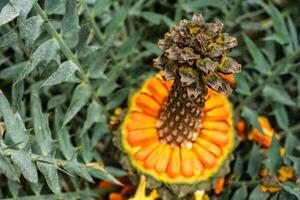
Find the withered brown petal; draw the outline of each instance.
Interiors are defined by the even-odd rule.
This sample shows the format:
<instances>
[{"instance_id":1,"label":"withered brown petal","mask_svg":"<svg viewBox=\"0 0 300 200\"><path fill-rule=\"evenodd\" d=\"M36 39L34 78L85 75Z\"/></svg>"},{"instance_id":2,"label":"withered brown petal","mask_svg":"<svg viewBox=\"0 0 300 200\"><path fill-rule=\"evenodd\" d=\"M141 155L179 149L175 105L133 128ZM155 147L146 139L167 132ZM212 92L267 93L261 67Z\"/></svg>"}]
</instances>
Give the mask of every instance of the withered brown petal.
<instances>
[{"instance_id":1,"label":"withered brown petal","mask_svg":"<svg viewBox=\"0 0 300 200\"><path fill-rule=\"evenodd\" d=\"M196 98L200 95L202 94L206 94L207 92L206 86L205 88L202 84L202 87L199 82L194 82L194 83L188 86L187 89L187 93L190 98Z\"/></svg>"},{"instance_id":2,"label":"withered brown petal","mask_svg":"<svg viewBox=\"0 0 300 200\"><path fill-rule=\"evenodd\" d=\"M224 54L225 54L225 50L226 50L224 47L224 46L216 44L217 43L212 43L209 47L208 52L206 54L211 58L219 57L220 56Z\"/></svg>"},{"instance_id":3,"label":"withered brown petal","mask_svg":"<svg viewBox=\"0 0 300 200\"><path fill-rule=\"evenodd\" d=\"M210 58L206 58L204 59L200 60L202 59L197 60L196 65L196 67L205 73L207 73L211 71L215 71L215 70L218 66L218 62L214 61L213 62Z\"/></svg>"},{"instance_id":4,"label":"withered brown petal","mask_svg":"<svg viewBox=\"0 0 300 200\"><path fill-rule=\"evenodd\" d=\"M214 37L218 35L218 33L219 35L223 27L223 24L221 22L217 21L216 23L206 23L205 26L206 31L210 36Z\"/></svg>"},{"instance_id":5,"label":"withered brown petal","mask_svg":"<svg viewBox=\"0 0 300 200\"><path fill-rule=\"evenodd\" d=\"M190 85L198 80L198 74L196 70L195 71L192 67L186 66L180 66L178 72L179 70L180 79L181 77L181 82L186 84L189 85Z\"/></svg>"},{"instance_id":6,"label":"withered brown petal","mask_svg":"<svg viewBox=\"0 0 300 200\"><path fill-rule=\"evenodd\" d=\"M169 48L170 49L165 50L165 56L169 59L174 61L179 60L180 55L182 50L174 44Z\"/></svg>"},{"instance_id":7,"label":"withered brown petal","mask_svg":"<svg viewBox=\"0 0 300 200\"><path fill-rule=\"evenodd\" d=\"M235 47L235 45L236 47L238 43L236 38L235 37L231 37L229 34L225 33L223 33L222 36L223 44L227 49L231 49Z\"/></svg>"},{"instance_id":8,"label":"withered brown petal","mask_svg":"<svg viewBox=\"0 0 300 200\"><path fill-rule=\"evenodd\" d=\"M204 77L204 79L205 83L209 86L214 90L224 95L228 95L233 91L231 90L229 82L225 79L224 79L216 74L211 74Z\"/></svg>"},{"instance_id":9,"label":"withered brown petal","mask_svg":"<svg viewBox=\"0 0 300 200\"><path fill-rule=\"evenodd\" d=\"M167 63L164 67L163 71L163 75L166 80L170 80L175 79L176 75L176 73L178 66L174 63Z\"/></svg>"},{"instance_id":10,"label":"withered brown petal","mask_svg":"<svg viewBox=\"0 0 300 200\"><path fill-rule=\"evenodd\" d=\"M225 57L220 65L218 66L218 70L224 73L239 73L241 70L241 65L236 61L232 58L229 57Z\"/></svg>"},{"instance_id":11,"label":"withered brown petal","mask_svg":"<svg viewBox=\"0 0 300 200\"><path fill-rule=\"evenodd\" d=\"M191 21L192 24L190 25L195 26L203 26L205 23L205 21L202 15L203 14L198 13L194 13Z\"/></svg>"}]
</instances>

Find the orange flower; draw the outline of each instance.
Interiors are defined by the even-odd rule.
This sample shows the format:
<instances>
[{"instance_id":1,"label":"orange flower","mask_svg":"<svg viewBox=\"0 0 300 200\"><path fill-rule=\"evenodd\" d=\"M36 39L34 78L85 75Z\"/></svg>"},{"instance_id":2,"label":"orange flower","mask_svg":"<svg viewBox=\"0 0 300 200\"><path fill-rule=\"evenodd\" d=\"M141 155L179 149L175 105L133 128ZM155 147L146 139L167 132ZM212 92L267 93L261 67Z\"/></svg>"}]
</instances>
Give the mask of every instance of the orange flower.
<instances>
[{"instance_id":1,"label":"orange flower","mask_svg":"<svg viewBox=\"0 0 300 200\"><path fill-rule=\"evenodd\" d=\"M246 138L246 123L245 121L241 119L242 120L239 120L236 126L237 131L239 134L241 140L245 140Z\"/></svg>"},{"instance_id":2,"label":"orange flower","mask_svg":"<svg viewBox=\"0 0 300 200\"><path fill-rule=\"evenodd\" d=\"M121 141L124 152L128 155L133 166L139 171L165 183L192 183L207 180L219 171L231 151L234 144L233 115L230 103L226 97L211 90L209 90L205 98L206 102L202 110L204 116L200 116L202 129L197 133L188 134L187 138L192 138L195 140L182 140L186 133L174 133L180 145L174 144L172 138L165 137L160 137L156 128L159 114L165 103L172 85L174 81L164 81L159 74L149 79L136 94L133 98L121 130Z\"/></svg>"},{"instance_id":3,"label":"orange flower","mask_svg":"<svg viewBox=\"0 0 300 200\"><path fill-rule=\"evenodd\" d=\"M218 195L223 191L225 180L224 176L220 177L222 178L219 178L215 186L214 191L215 194Z\"/></svg>"},{"instance_id":4,"label":"orange flower","mask_svg":"<svg viewBox=\"0 0 300 200\"><path fill-rule=\"evenodd\" d=\"M295 175L295 172L293 168L285 166L283 166L279 169L278 174L278 179L283 182L287 181L288 180L293 179Z\"/></svg>"},{"instance_id":5,"label":"orange flower","mask_svg":"<svg viewBox=\"0 0 300 200\"><path fill-rule=\"evenodd\" d=\"M261 133L258 129L254 128L251 131L248 136L249 141L250 140L254 140L255 141L264 147L268 148L271 146L272 138L275 132L273 128L271 126L267 118L263 116L260 116L258 119L258 121L260 124L264 133Z\"/></svg>"}]
</instances>

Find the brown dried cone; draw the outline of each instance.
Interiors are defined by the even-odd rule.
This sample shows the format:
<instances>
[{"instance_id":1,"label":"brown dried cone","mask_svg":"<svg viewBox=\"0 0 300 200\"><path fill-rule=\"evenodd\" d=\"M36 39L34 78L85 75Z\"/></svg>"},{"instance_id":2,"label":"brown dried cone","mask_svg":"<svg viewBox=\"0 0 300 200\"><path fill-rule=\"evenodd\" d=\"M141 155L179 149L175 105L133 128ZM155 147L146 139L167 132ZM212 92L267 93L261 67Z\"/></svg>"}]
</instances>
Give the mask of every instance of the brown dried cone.
<instances>
[{"instance_id":1,"label":"brown dried cone","mask_svg":"<svg viewBox=\"0 0 300 200\"><path fill-rule=\"evenodd\" d=\"M234 59L227 56L228 51L237 45L237 40L226 33L221 33L223 25L221 22L211 23L206 23L201 14L195 13L190 21L186 20L182 20L179 27L175 26L170 29L158 43L158 47L163 50L163 54L154 60L154 67L160 69L165 80L174 80L173 86L157 123L158 133L161 141L177 146L179 145L188 146L194 142L201 127L201 109L204 105L205 101L204 97L207 93L207 86L220 93L226 95L230 94L232 90L227 80L218 75L218 73L237 73L241 71L241 65L237 63ZM178 138L178 132L187 133ZM179 109L184 106L188 109ZM175 113L181 113L176 115Z\"/></svg>"}]
</instances>

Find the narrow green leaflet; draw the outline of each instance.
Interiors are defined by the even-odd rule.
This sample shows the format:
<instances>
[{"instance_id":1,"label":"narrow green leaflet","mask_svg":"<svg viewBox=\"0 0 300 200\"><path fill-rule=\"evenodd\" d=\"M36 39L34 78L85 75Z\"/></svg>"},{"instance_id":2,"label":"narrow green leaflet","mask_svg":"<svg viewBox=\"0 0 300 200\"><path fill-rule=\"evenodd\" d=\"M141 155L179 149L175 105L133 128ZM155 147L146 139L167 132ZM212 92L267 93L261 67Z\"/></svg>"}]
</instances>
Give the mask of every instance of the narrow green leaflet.
<instances>
[{"instance_id":1,"label":"narrow green leaflet","mask_svg":"<svg viewBox=\"0 0 300 200\"><path fill-rule=\"evenodd\" d=\"M287 155L293 155L293 152L297 146L298 147L300 145L300 141L299 140L293 133L289 132L286 133L286 138L284 146L286 156Z\"/></svg>"},{"instance_id":2,"label":"narrow green leaflet","mask_svg":"<svg viewBox=\"0 0 300 200\"><path fill-rule=\"evenodd\" d=\"M250 94L250 87L248 82L245 77L241 72L240 74L236 74L234 75L236 82L236 91L241 94L248 95Z\"/></svg>"},{"instance_id":3,"label":"narrow green leaflet","mask_svg":"<svg viewBox=\"0 0 300 200\"><path fill-rule=\"evenodd\" d=\"M47 184L53 193L59 193L60 191L60 186L59 179L56 167L55 165L41 162L37 162L37 166L39 170L44 176L46 180Z\"/></svg>"},{"instance_id":4,"label":"narrow green leaflet","mask_svg":"<svg viewBox=\"0 0 300 200\"><path fill-rule=\"evenodd\" d=\"M273 26L275 30L276 36L282 41L281 43L283 44L288 43L289 39L289 34L287 30L287 27L284 21L283 17L276 7L272 4L270 4L269 9L268 9L270 13L273 23Z\"/></svg>"},{"instance_id":5,"label":"narrow green leaflet","mask_svg":"<svg viewBox=\"0 0 300 200\"><path fill-rule=\"evenodd\" d=\"M286 130L288 128L289 124L289 120L287 112L285 108L282 104L275 104L275 108L273 110L277 122L281 129Z\"/></svg>"},{"instance_id":6,"label":"narrow green leaflet","mask_svg":"<svg viewBox=\"0 0 300 200\"><path fill-rule=\"evenodd\" d=\"M93 180L89 173L88 172L88 171L85 165L82 164L77 162L74 158L73 160L70 161L63 166L65 170L66 170L72 174L77 175L78 175L83 178L90 182L93 182Z\"/></svg>"},{"instance_id":7,"label":"narrow green leaflet","mask_svg":"<svg viewBox=\"0 0 300 200\"><path fill-rule=\"evenodd\" d=\"M127 97L129 92L129 88L127 87L123 88L118 90L114 93L110 95L110 99L107 105L106 106L107 110L110 110L115 108L121 104Z\"/></svg>"},{"instance_id":8,"label":"narrow green leaflet","mask_svg":"<svg viewBox=\"0 0 300 200\"><path fill-rule=\"evenodd\" d=\"M40 62L45 61L47 63L56 57L57 53L58 48L59 50L59 45L57 41L52 39L50 39L41 44L35 51L31 57L31 58L27 63L23 70L19 75L16 81L15 80L15 84L26 77L26 76L34 70Z\"/></svg>"},{"instance_id":9,"label":"narrow green leaflet","mask_svg":"<svg viewBox=\"0 0 300 200\"><path fill-rule=\"evenodd\" d=\"M255 144L253 144L250 154L250 155L247 167L247 172L253 180L257 177L260 171L261 165L261 157L259 151L259 147Z\"/></svg>"},{"instance_id":10,"label":"narrow green leaflet","mask_svg":"<svg viewBox=\"0 0 300 200\"><path fill-rule=\"evenodd\" d=\"M274 136L272 139L272 143L270 148L269 149L267 153L267 159L265 164L268 170L269 170L275 174L276 174L281 165L282 159L280 153L280 145L278 141Z\"/></svg>"},{"instance_id":11,"label":"narrow green leaflet","mask_svg":"<svg viewBox=\"0 0 300 200\"><path fill-rule=\"evenodd\" d=\"M55 119L54 124L57 137L59 144L60 149L64 156L67 160L71 160L75 153L76 153L76 149L71 142L70 135L66 127L60 127L62 126L63 118L63 113L58 109L56 109L55 112Z\"/></svg>"},{"instance_id":12,"label":"narrow green leaflet","mask_svg":"<svg viewBox=\"0 0 300 200\"><path fill-rule=\"evenodd\" d=\"M250 194L249 199L250 200L264 200L268 199L269 195L270 197L269 193L265 192L262 192L259 185L257 186L256 186Z\"/></svg>"},{"instance_id":13,"label":"narrow green leaflet","mask_svg":"<svg viewBox=\"0 0 300 200\"><path fill-rule=\"evenodd\" d=\"M290 35L290 42L292 43L295 50L298 48L299 48L299 40L297 34L298 36L297 30L295 25L290 17L288 17L288 24Z\"/></svg>"},{"instance_id":14,"label":"narrow green leaflet","mask_svg":"<svg viewBox=\"0 0 300 200\"><path fill-rule=\"evenodd\" d=\"M244 168L243 170L243 160L242 160L240 155L239 154L236 158L233 169L233 171L238 180L241 176L242 176Z\"/></svg>"},{"instance_id":15,"label":"narrow green leaflet","mask_svg":"<svg viewBox=\"0 0 300 200\"><path fill-rule=\"evenodd\" d=\"M99 178L99 179L107 181L118 185L122 185L122 183L113 176L103 168L96 169L94 168L88 168L89 173L94 177Z\"/></svg>"},{"instance_id":16,"label":"narrow green leaflet","mask_svg":"<svg viewBox=\"0 0 300 200\"><path fill-rule=\"evenodd\" d=\"M12 45L13 44L22 38L23 37L20 37L18 32L15 27L15 29L13 29L7 33L0 37L0 48L1 48Z\"/></svg>"},{"instance_id":17,"label":"narrow green leaflet","mask_svg":"<svg viewBox=\"0 0 300 200\"><path fill-rule=\"evenodd\" d=\"M247 107L244 107L241 114L243 118L245 118L250 124L256 128L261 132L263 132L262 128L258 121L258 116L257 112L251 109L246 106Z\"/></svg>"},{"instance_id":18,"label":"narrow green leaflet","mask_svg":"<svg viewBox=\"0 0 300 200\"><path fill-rule=\"evenodd\" d=\"M67 62L62 63L54 73L44 82L42 86L50 86L58 84L65 82L79 82L79 80L76 76L75 73L78 68L76 64L70 61L65 61Z\"/></svg>"},{"instance_id":19,"label":"narrow green leaflet","mask_svg":"<svg viewBox=\"0 0 300 200\"><path fill-rule=\"evenodd\" d=\"M281 185L284 190L293 195L297 197L297 199L300 199L300 189L299 185L294 184L290 182L285 182L287 183L284 183Z\"/></svg>"},{"instance_id":20,"label":"narrow green leaflet","mask_svg":"<svg viewBox=\"0 0 300 200\"><path fill-rule=\"evenodd\" d=\"M67 98L65 94L63 94L54 96L52 98L51 97L47 103L47 109L49 110L59 106L66 102Z\"/></svg>"},{"instance_id":21,"label":"narrow green leaflet","mask_svg":"<svg viewBox=\"0 0 300 200\"><path fill-rule=\"evenodd\" d=\"M0 109L2 116L3 116L7 131L5 137L9 142L10 143L15 143L13 144L21 143L17 145L21 148L25 147L28 141L29 137L27 133L23 122L21 118L17 119L12 110L8 101L1 90L0 91Z\"/></svg>"},{"instance_id":22,"label":"narrow green leaflet","mask_svg":"<svg viewBox=\"0 0 300 200\"><path fill-rule=\"evenodd\" d=\"M111 22L109 24L106 28L105 31L105 35L110 38L111 37L112 37L119 26L123 23L127 16L128 15L129 7L125 6L124 6L116 10Z\"/></svg>"},{"instance_id":23,"label":"narrow green leaflet","mask_svg":"<svg viewBox=\"0 0 300 200\"><path fill-rule=\"evenodd\" d=\"M0 155L0 173L4 174L6 177L12 180L17 181L19 180L19 176L16 170L13 165L12 165L8 159L1 154Z\"/></svg>"},{"instance_id":24,"label":"narrow green leaflet","mask_svg":"<svg viewBox=\"0 0 300 200\"><path fill-rule=\"evenodd\" d=\"M38 179L37 171L35 166L32 160L30 153L23 151L25 150L20 150L11 154L11 158L13 162L20 170L25 179L26 179L30 182L37 183Z\"/></svg>"},{"instance_id":25,"label":"narrow green leaflet","mask_svg":"<svg viewBox=\"0 0 300 200\"><path fill-rule=\"evenodd\" d=\"M99 103L94 100L89 104L89 106L88 107L86 119L83 126L81 133L81 134L85 134L90 127L95 123L100 121L101 120L101 116L103 108Z\"/></svg>"},{"instance_id":26,"label":"narrow green leaflet","mask_svg":"<svg viewBox=\"0 0 300 200\"><path fill-rule=\"evenodd\" d=\"M270 99L276 102L281 103L285 105L294 106L295 104L295 102L294 102L286 91L282 89L277 86L273 85L268 85L264 87L263 92L263 96L268 99Z\"/></svg>"},{"instance_id":27,"label":"narrow green leaflet","mask_svg":"<svg viewBox=\"0 0 300 200\"><path fill-rule=\"evenodd\" d=\"M11 79L16 78L18 74L22 71L22 67L23 68L26 66L27 62L21 62L8 68L6 68L0 72L0 79Z\"/></svg>"},{"instance_id":28,"label":"narrow green leaflet","mask_svg":"<svg viewBox=\"0 0 300 200\"><path fill-rule=\"evenodd\" d=\"M31 105L31 114L33 121L35 135L35 139L38 144L43 155L47 155L52 151L52 147L53 143L51 136L51 132L49 126L47 117L43 114L42 110L41 101L39 96L36 90L33 90L32 92L30 101Z\"/></svg>"},{"instance_id":29,"label":"narrow green leaflet","mask_svg":"<svg viewBox=\"0 0 300 200\"><path fill-rule=\"evenodd\" d=\"M112 0L97 0L93 7L93 12L95 16L101 16L104 12L105 11L108 9L113 2Z\"/></svg>"},{"instance_id":30,"label":"narrow green leaflet","mask_svg":"<svg viewBox=\"0 0 300 200\"><path fill-rule=\"evenodd\" d=\"M200 1L189 1L183 4L183 9L184 9L188 12L199 12L199 9L203 8L207 6L212 6L216 8L218 8L225 11L226 10L226 6L223 0L202 0Z\"/></svg>"},{"instance_id":31,"label":"narrow green leaflet","mask_svg":"<svg viewBox=\"0 0 300 200\"><path fill-rule=\"evenodd\" d=\"M1 26L9 22L14 19L18 16L19 16L20 13L18 11L12 4L9 3L1 10L0 15L0 26Z\"/></svg>"},{"instance_id":32,"label":"narrow green leaflet","mask_svg":"<svg viewBox=\"0 0 300 200\"><path fill-rule=\"evenodd\" d=\"M142 44L147 50L148 51L151 53L152 53L157 56L161 54L162 52L163 51L159 48L158 47L155 43L149 42L143 42Z\"/></svg>"},{"instance_id":33,"label":"narrow green leaflet","mask_svg":"<svg viewBox=\"0 0 300 200\"><path fill-rule=\"evenodd\" d=\"M75 89L74 93L72 97L71 103L65 115L63 125L65 125L80 111L82 107L86 105L91 94L90 89L87 84L81 83Z\"/></svg>"},{"instance_id":34,"label":"narrow green leaflet","mask_svg":"<svg viewBox=\"0 0 300 200\"><path fill-rule=\"evenodd\" d=\"M231 200L246 200L248 194L247 187L243 184L240 188L235 191L233 195Z\"/></svg>"},{"instance_id":35,"label":"narrow green leaflet","mask_svg":"<svg viewBox=\"0 0 300 200\"><path fill-rule=\"evenodd\" d=\"M21 14L25 16L27 16L27 15L30 11L32 7L34 2L36 1L34 0L21 0L23 1L17 0L10 0L10 1L18 11Z\"/></svg>"},{"instance_id":36,"label":"narrow green leaflet","mask_svg":"<svg viewBox=\"0 0 300 200\"><path fill-rule=\"evenodd\" d=\"M63 14L65 10L65 0L45 0L45 10L46 10L48 14Z\"/></svg>"},{"instance_id":37,"label":"narrow green leaflet","mask_svg":"<svg viewBox=\"0 0 300 200\"><path fill-rule=\"evenodd\" d=\"M66 10L62 22L62 32L64 36L67 36L78 32L80 28L79 23L79 16L77 13L76 5L76 1L74 0L66 0L66 5L65 3Z\"/></svg>"},{"instance_id":38,"label":"narrow green leaflet","mask_svg":"<svg viewBox=\"0 0 300 200\"><path fill-rule=\"evenodd\" d=\"M246 35L244 33L244 40L249 51L251 55L254 60L254 64L255 63L253 67L258 71L263 74L268 74L270 70L270 66L266 59L263 55L262 53L252 40Z\"/></svg>"},{"instance_id":39,"label":"narrow green leaflet","mask_svg":"<svg viewBox=\"0 0 300 200\"><path fill-rule=\"evenodd\" d=\"M92 161L93 157L93 147L89 144L91 144L91 142L88 134L83 134L83 136L82 134L80 138L81 144L81 151L82 149L81 154L83 159L85 163L90 163Z\"/></svg>"},{"instance_id":40,"label":"narrow green leaflet","mask_svg":"<svg viewBox=\"0 0 300 200\"><path fill-rule=\"evenodd\" d=\"M144 11L146 12L142 12L141 15L143 18L152 23L157 25L161 23L162 22L163 22L170 27L173 25L172 19L171 21L167 16L155 13L156 12L152 12Z\"/></svg>"},{"instance_id":41,"label":"narrow green leaflet","mask_svg":"<svg viewBox=\"0 0 300 200\"><path fill-rule=\"evenodd\" d=\"M37 16L34 16L27 19L22 23L19 26L20 30L20 34L24 37L26 46L30 49L31 49L33 45L35 40L38 38L42 31L42 27L43 21L41 17Z\"/></svg>"}]
</instances>

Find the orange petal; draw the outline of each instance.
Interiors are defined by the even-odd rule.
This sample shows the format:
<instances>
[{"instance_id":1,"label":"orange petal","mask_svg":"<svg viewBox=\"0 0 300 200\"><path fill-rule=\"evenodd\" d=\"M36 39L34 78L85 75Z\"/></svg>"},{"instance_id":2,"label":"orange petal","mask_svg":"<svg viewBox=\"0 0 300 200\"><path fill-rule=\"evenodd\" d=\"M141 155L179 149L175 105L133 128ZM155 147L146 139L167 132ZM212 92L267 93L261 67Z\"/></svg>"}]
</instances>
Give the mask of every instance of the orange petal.
<instances>
[{"instance_id":1,"label":"orange petal","mask_svg":"<svg viewBox=\"0 0 300 200\"><path fill-rule=\"evenodd\" d=\"M160 156L157 163L156 164L156 170L158 173L162 173L166 171L167 167L170 157L171 151L171 147L168 145L164 145L164 147Z\"/></svg>"},{"instance_id":2,"label":"orange petal","mask_svg":"<svg viewBox=\"0 0 300 200\"><path fill-rule=\"evenodd\" d=\"M203 121L203 129L212 130L218 131L222 132L227 133L228 129L229 129L229 125L224 121Z\"/></svg>"},{"instance_id":3,"label":"orange petal","mask_svg":"<svg viewBox=\"0 0 300 200\"><path fill-rule=\"evenodd\" d=\"M160 144L159 146L155 148L152 152L147 158L146 161L145 159L144 167L149 169L154 168L160 156L164 146Z\"/></svg>"},{"instance_id":4,"label":"orange petal","mask_svg":"<svg viewBox=\"0 0 300 200\"><path fill-rule=\"evenodd\" d=\"M157 142L155 143L153 143L146 146L144 146L134 155L137 160L143 160L147 158L147 156L160 144Z\"/></svg>"},{"instance_id":5,"label":"orange petal","mask_svg":"<svg viewBox=\"0 0 300 200\"><path fill-rule=\"evenodd\" d=\"M156 118L161 107L158 102L153 99L154 98L145 93L140 93L136 99L136 105L144 112Z\"/></svg>"},{"instance_id":6,"label":"orange petal","mask_svg":"<svg viewBox=\"0 0 300 200\"><path fill-rule=\"evenodd\" d=\"M227 107L223 106L221 106L210 110L206 112L205 111L204 120L206 120L215 121L224 119L228 118L228 117L230 113Z\"/></svg>"},{"instance_id":7,"label":"orange petal","mask_svg":"<svg viewBox=\"0 0 300 200\"><path fill-rule=\"evenodd\" d=\"M161 81L157 78L154 78L148 83L147 88L148 89L155 100L161 104L159 105L163 105L163 104L168 95L168 91L167 89Z\"/></svg>"},{"instance_id":8,"label":"orange petal","mask_svg":"<svg viewBox=\"0 0 300 200\"><path fill-rule=\"evenodd\" d=\"M172 178L176 178L180 173L180 148L178 147L174 147L171 153L170 160L168 164L167 171L168 176Z\"/></svg>"},{"instance_id":9,"label":"orange petal","mask_svg":"<svg viewBox=\"0 0 300 200\"><path fill-rule=\"evenodd\" d=\"M190 177L194 175L194 168L193 153L189 150L183 147L182 149L181 147L181 160L182 172L183 176L188 177Z\"/></svg>"},{"instance_id":10,"label":"orange petal","mask_svg":"<svg viewBox=\"0 0 300 200\"><path fill-rule=\"evenodd\" d=\"M222 107L224 104L224 99L220 98L217 96L213 98L212 97L208 99L205 103L205 105L203 109L204 112L208 112L210 110L218 107Z\"/></svg>"},{"instance_id":11,"label":"orange petal","mask_svg":"<svg viewBox=\"0 0 300 200\"><path fill-rule=\"evenodd\" d=\"M192 149L196 154L198 158L207 168L211 168L215 166L216 160L216 159L210 152L203 148L199 145L196 143L195 142Z\"/></svg>"},{"instance_id":12,"label":"orange petal","mask_svg":"<svg viewBox=\"0 0 300 200\"><path fill-rule=\"evenodd\" d=\"M131 119L127 125L127 128L130 130L137 130L142 129L155 128L156 126L156 119L153 117L141 112L133 112L130 114Z\"/></svg>"},{"instance_id":13,"label":"orange petal","mask_svg":"<svg viewBox=\"0 0 300 200\"><path fill-rule=\"evenodd\" d=\"M206 148L209 152L213 154L214 156L219 157L222 155L222 149L218 146L213 143L206 140L202 138L198 138L196 141L201 147Z\"/></svg>"},{"instance_id":14,"label":"orange petal","mask_svg":"<svg viewBox=\"0 0 300 200\"><path fill-rule=\"evenodd\" d=\"M204 167L203 165L197 157L196 153L194 151L190 151L192 152L193 162L194 160L195 172L201 174L202 174L203 170L204 172Z\"/></svg>"},{"instance_id":15,"label":"orange petal","mask_svg":"<svg viewBox=\"0 0 300 200\"><path fill-rule=\"evenodd\" d=\"M141 145L146 143L151 140L153 142L158 140L156 130L155 128L151 128L153 129L137 130L133 131L129 131L128 134L127 139L130 145L133 146L141 146Z\"/></svg>"},{"instance_id":16,"label":"orange petal","mask_svg":"<svg viewBox=\"0 0 300 200\"><path fill-rule=\"evenodd\" d=\"M228 138L226 134L222 132L213 130L209 130L203 129L200 133L200 138L206 139L218 145L223 146L227 144L228 140Z\"/></svg>"},{"instance_id":17,"label":"orange petal","mask_svg":"<svg viewBox=\"0 0 300 200\"><path fill-rule=\"evenodd\" d=\"M109 194L109 200L125 200L125 199L122 194L117 193L113 192Z\"/></svg>"}]
</instances>

